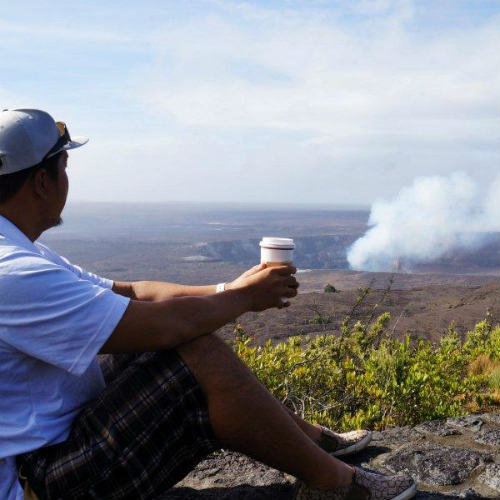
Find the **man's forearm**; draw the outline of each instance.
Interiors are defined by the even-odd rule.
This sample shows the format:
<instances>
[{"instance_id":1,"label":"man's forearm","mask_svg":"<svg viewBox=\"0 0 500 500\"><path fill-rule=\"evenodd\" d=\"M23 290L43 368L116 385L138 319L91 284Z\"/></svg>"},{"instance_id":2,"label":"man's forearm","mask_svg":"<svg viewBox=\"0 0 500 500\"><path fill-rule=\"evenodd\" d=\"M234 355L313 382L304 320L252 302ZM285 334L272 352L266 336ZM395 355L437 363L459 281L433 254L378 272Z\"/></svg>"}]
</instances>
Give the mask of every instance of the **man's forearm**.
<instances>
[{"instance_id":1,"label":"man's forearm","mask_svg":"<svg viewBox=\"0 0 500 500\"><path fill-rule=\"evenodd\" d=\"M185 318L188 326L187 331L187 338L182 339L185 343L203 334L210 333L216 330L250 310L250 304L248 295L242 290L233 290L214 295L201 297L194 297L190 296L173 299L176 303L173 306L177 314Z\"/></svg>"},{"instance_id":2,"label":"man's forearm","mask_svg":"<svg viewBox=\"0 0 500 500\"><path fill-rule=\"evenodd\" d=\"M165 300L137 300L133 297L121 319L103 348L102 352L123 352L154 351L168 349L190 341L200 336L211 333L247 311L261 311L274 307L286 307L291 303L282 301L283 297L296 297L298 284L292 275L297 270L292 266L264 267L260 265L251 269L230 283L230 289L221 293L211 293L201 296L170 297ZM113 284L113 291L133 294L131 290L127 290L123 283L118 282Z\"/></svg>"},{"instance_id":3,"label":"man's forearm","mask_svg":"<svg viewBox=\"0 0 500 500\"><path fill-rule=\"evenodd\" d=\"M160 301L175 297L194 296L204 296L214 294L216 293L216 285L196 286L185 285L158 281L138 281L131 284L137 300L146 301Z\"/></svg>"},{"instance_id":4,"label":"man's forearm","mask_svg":"<svg viewBox=\"0 0 500 500\"><path fill-rule=\"evenodd\" d=\"M210 333L251 309L251 301L247 292L240 289L202 297L180 297L158 302L142 301L131 301L122 318L100 352L105 353L152 351L174 348L178 345L188 342L202 335Z\"/></svg>"}]
</instances>

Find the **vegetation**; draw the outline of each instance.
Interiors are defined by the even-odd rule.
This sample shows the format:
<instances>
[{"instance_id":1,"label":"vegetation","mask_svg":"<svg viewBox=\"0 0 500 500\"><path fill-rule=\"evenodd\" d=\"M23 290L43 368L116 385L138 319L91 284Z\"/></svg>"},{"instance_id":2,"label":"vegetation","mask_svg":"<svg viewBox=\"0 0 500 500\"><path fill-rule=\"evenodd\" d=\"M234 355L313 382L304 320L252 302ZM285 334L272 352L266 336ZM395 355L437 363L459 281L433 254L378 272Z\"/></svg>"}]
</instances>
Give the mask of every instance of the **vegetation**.
<instances>
[{"instance_id":1,"label":"vegetation","mask_svg":"<svg viewBox=\"0 0 500 500\"><path fill-rule=\"evenodd\" d=\"M413 425L423 421L459 415L468 412L491 410L500 406L500 326L492 327L488 318L477 325L461 339L452 325L437 345L428 341L411 339L408 335L403 341L391 338L386 329L390 318L387 312L364 323L351 320L352 314L344 320L338 335L324 335L313 338L296 336L274 346L270 340L262 346L257 346L240 325L235 328L234 349L267 388L287 406L308 420L342 430L357 428L381 429L394 426Z\"/></svg>"},{"instance_id":2,"label":"vegetation","mask_svg":"<svg viewBox=\"0 0 500 500\"><path fill-rule=\"evenodd\" d=\"M311 318L307 319L305 323L315 325L325 325L330 324L333 320L333 316L324 313L322 309L321 305L316 302L311 303L306 307L313 313Z\"/></svg>"},{"instance_id":3,"label":"vegetation","mask_svg":"<svg viewBox=\"0 0 500 500\"><path fill-rule=\"evenodd\" d=\"M329 283L328 284L324 286L324 293L335 293L337 292L337 288Z\"/></svg>"}]
</instances>

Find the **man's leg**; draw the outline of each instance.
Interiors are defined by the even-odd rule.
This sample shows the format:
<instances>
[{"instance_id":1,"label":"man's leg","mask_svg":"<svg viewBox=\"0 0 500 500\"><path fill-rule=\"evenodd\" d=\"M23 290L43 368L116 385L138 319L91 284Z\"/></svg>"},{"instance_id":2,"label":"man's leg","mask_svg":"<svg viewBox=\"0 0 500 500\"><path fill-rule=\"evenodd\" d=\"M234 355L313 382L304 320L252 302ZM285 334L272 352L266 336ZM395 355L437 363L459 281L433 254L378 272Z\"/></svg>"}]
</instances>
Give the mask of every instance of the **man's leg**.
<instances>
[{"instance_id":1,"label":"man's leg","mask_svg":"<svg viewBox=\"0 0 500 500\"><path fill-rule=\"evenodd\" d=\"M354 470L349 466L331 456L314 443L279 401L275 399L246 366L223 341L212 335L207 335L180 346L176 349L198 381L207 399L210 420L214 433L223 446L248 455L270 466L298 477L315 488L330 489L349 484Z\"/></svg>"},{"instance_id":2,"label":"man's leg","mask_svg":"<svg viewBox=\"0 0 500 500\"><path fill-rule=\"evenodd\" d=\"M316 443L319 440L321 433L320 427L314 424L312 424L302 419L302 418L287 407L283 405L286 410L292 418L305 434Z\"/></svg>"}]
</instances>

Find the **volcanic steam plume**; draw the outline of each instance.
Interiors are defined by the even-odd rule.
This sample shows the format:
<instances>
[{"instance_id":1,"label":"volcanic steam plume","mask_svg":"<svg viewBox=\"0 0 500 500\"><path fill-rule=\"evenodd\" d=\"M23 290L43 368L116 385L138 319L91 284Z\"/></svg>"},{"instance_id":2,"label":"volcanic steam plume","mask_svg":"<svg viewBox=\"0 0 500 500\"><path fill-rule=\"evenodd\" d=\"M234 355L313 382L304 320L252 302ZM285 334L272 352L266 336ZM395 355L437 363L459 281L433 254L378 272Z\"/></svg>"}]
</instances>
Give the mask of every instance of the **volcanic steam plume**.
<instances>
[{"instance_id":1,"label":"volcanic steam plume","mask_svg":"<svg viewBox=\"0 0 500 500\"><path fill-rule=\"evenodd\" d=\"M469 249L479 248L491 238L491 232L500 231L500 177L487 190L480 190L475 182L466 174L459 172L447 177L437 176L416 178L411 186L403 188L392 200L377 200L372 207L368 223L370 227L364 236L359 239L349 248L347 257L351 268L372 271L392 271L395 263L403 262L405 266L420 262L430 262L455 249Z\"/></svg>"}]
</instances>

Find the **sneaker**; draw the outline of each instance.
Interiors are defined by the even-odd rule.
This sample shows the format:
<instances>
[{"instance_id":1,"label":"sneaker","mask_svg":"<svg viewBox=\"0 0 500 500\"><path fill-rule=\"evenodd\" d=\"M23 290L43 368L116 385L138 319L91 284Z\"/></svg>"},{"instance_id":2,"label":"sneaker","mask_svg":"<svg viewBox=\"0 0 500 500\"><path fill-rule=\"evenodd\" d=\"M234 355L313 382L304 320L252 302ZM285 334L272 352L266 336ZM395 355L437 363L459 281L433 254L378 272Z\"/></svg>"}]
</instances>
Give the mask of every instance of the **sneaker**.
<instances>
[{"instance_id":1,"label":"sneaker","mask_svg":"<svg viewBox=\"0 0 500 500\"><path fill-rule=\"evenodd\" d=\"M390 476L369 472L359 467L355 467L352 483L347 486L337 488L333 490L322 490L311 488L301 481L297 481L295 491L294 500L406 500L414 497L417 491L415 483L411 478L402 475Z\"/></svg>"},{"instance_id":2,"label":"sneaker","mask_svg":"<svg viewBox=\"0 0 500 500\"><path fill-rule=\"evenodd\" d=\"M342 456L355 453L367 447L372 438L372 432L364 430L358 430L340 434L334 432L326 427L320 426L321 430L321 434L318 442L317 443L322 449L335 456Z\"/></svg>"}]
</instances>

